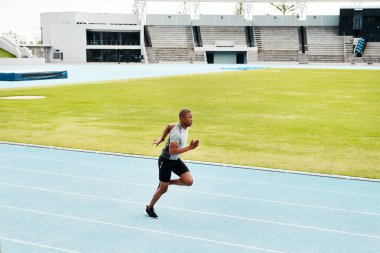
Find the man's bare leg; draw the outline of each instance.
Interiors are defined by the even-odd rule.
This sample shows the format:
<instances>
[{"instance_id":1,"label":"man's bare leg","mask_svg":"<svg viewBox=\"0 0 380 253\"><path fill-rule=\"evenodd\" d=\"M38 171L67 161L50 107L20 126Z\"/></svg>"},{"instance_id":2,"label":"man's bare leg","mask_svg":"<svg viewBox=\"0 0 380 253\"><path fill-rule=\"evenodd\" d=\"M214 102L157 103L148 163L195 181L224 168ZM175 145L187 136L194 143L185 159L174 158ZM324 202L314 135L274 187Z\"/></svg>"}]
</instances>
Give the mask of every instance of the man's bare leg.
<instances>
[{"instance_id":1,"label":"man's bare leg","mask_svg":"<svg viewBox=\"0 0 380 253\"><path fill-rule=\"evenodd\" d=\"M175 179L170 181L169 184L172 185L187 186L191 186L193 184L193 180L192 176L190 172L184 172L179 179Z\"/></svg>"},{"instance_id":2,"label":"man's bare leg","mask_svg":"<svg viewBox=\"0 0 380 253\"><path fill-rule=\"evenodd\" d=\"M160 184L153 196L151 201L148 207L150 209L152 209L161 196L167 191L169 184L170 183L162 182L160 180Z\"/></svg>"}]
</instances>

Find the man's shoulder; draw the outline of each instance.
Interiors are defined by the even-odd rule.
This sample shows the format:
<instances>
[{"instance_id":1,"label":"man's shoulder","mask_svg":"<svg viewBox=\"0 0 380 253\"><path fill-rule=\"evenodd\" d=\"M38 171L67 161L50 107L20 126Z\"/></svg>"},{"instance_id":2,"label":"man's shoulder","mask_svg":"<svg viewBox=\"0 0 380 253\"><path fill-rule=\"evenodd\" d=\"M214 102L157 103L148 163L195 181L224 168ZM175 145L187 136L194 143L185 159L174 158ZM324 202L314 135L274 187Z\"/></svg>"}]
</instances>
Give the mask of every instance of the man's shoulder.
<instances>
[{"instance_id":1,"label":"man's shoulder","mask_svg":"<svg viewBox=\"0 0 380 253\"><path fill-rule=\"evenodd\" d=\"M179 123L176 123L172 129L171 132L178 131L182 130L181 129L181 127Z\"/></svg>"},{"instance_id":2,"label":"man's shoulder","mask_svg":"<svg viewBox=\"0 0 380 253\"><path fill-rule=\"evenodd\" d=\"M172 134L174 132L178 132L180 129L178 125L179 124L175 124L173 128L171 129L170 134Z\"/></svg>"}]
</instances>

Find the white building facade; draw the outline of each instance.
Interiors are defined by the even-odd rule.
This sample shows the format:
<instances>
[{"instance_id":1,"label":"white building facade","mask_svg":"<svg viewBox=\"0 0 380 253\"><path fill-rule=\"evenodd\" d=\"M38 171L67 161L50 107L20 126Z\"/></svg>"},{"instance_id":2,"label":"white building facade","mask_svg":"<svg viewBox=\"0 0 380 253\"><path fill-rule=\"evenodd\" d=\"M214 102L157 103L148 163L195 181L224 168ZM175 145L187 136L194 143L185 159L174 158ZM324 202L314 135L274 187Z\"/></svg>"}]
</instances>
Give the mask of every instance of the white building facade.
<instances>
[{"instance_id":1,"label":"white building facade","mask_svg":"<svg viewBox=\"0 0 380 253\"><path fill-rule=\"evenodd\" d=\"M46 56L46 62L86 63L84 62L126 62L141 61L143 58L143 26L139 23L139 15L129 14L84 13L80 12L57 12L55 13L41 13L41 26L43 43L51 47Z\"/></svg>"},{"instance_id":2,"label":"white building facade","mask_svg":"<svg viewBox=\"0 0 380 253\"><path fill-rule=\"evenodd\" d=\"M283 51L290 50L286 45L292 45L291 49L295 56L287 61L293 61L300 53L299 27L317 26L321 27L334 26L337 30L339 26L339 16L307 16L305 20L300 20L295 16L274 16L268 15L252 16L252 20L246 20L242 15L202 15L197 19L191 19L191 15L161 15L155 14L145 15L142 23L139 14L115 14L71 12L59 12L55 13L41 13L42 38L45 49L45 61L53 63L119 62L142 62L146 63L167 62L238 64L257 62L264 34L254 34L257 27L283 27L284 32L291 26L294 32L286 37L285 41L273 42L274 38L283 39L275 33L269 36L268 46L272 46L271 50ZM273 46L276 42L280 46ZM294 39L289 40L289 36Z\"/></svg>"}]
</instances>

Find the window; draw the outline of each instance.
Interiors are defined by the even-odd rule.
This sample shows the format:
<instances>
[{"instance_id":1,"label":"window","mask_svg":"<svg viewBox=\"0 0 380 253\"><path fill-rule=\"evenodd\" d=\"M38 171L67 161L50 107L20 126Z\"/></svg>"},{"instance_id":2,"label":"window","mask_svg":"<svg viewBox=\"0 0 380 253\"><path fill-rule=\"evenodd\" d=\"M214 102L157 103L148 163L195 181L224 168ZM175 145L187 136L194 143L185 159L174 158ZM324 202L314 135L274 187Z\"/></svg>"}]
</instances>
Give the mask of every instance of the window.
<instances>
[{"instance_id":1,"label":"window","mask_svg":"<svg viewBox=\"0 0 380 253\"><path fill-rule=\"evenodd\" d=\"M141 54L141 50L137 49L88 49L86 50L87 58L87 62L139 62L143 59Z\"/></svg>"},{"instance_id":2,"label":"window","mask_svg":"<svg viewBox=\"0 0 380 253\"><path fill-rule=\"evenodd\" d=\"M362 16L357 16L355 17L354 18L354 25L353 29L356 30L362 30Z\"/></svg>"},{"instance_id":3,"label":"window","mask_svg":"<svg viewBox=\"0 0 380 253\"><path fill-rule=\"evenodd\" d=\"M60 59L60 50L55 50L53 54L53 59Z\"/></svg>"},{"instance_id":4,"label":"window","mask_svg":"<svg viewBox=\"0 0 380 253\"><path fill-rule=\"evenodd\" d=\"M140 33L136 31L126 32L114 32L102 31L104 32L91 31L87 30L87 45L140 45Z\"/></svg>"}]
</instances>

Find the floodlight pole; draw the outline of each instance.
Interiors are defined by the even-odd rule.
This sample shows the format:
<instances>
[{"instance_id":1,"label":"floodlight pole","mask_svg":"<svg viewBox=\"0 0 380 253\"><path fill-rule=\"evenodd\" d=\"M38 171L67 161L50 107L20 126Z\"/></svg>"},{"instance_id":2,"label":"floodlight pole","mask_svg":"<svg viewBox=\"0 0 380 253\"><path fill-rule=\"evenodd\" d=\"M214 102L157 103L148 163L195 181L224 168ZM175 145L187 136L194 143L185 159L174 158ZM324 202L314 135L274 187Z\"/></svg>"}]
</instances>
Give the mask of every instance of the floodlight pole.
<instances>
[{"instance_id":1,"label":"floodlight pole","mask_svg":"<svg viewBox=\"0 0 380 253\"><path fill-rule=\"evenodd\" d=\"M144 60L147 64L148 62L148 60L145 45L145 36L144 32L146 21L146 8L147 0L139 0L138 3L138 10L139 18L141 23L140 36L141 54L142 56L143 54Z\"/></svg>"},{"instance_id":2,"label":"floodlight pole","mask_svg":"<svg viewBox=\"0 0 380 253\"><path fill-rule=\"evenodd\" d=\"M354 6L361 6L362 5L362 1L360 0L358 1L351 1L351 5Z\"/></svg>"},{"instance_id":3,"label":"floodlight pole","mask_svg":"<svg viewBox=\"0 0 380 253\"><path fill-rule=\"evenodd\" d=\"M200 1L196 1L198 2L190 2L190 14L192 19L195 20L199 20L200 18Z\"/></svg>"},{"instance_id":4,"label":"floodlight pole","mask_svg":"<svg viewBox=\"0 0 380 253\"><path fill-rule=\"evenodd\" d=\"M146 20L146 10L147 0L139 0L138 3L138 12L140 16L140 20L143 26L144 24L145 26Z\"/></svg>"},{"instance_id":5,"label":"floodlight pole","mask_svg":"<svg viewBox=\"0 0 380 253\"><path fill-rule=\"evenodd\" d=\"M244 4L243 2L244 18L246 20L253 20L253 7L252 9L253 3L251 2L245 2Z\"/></svg>"}]
</instances>

